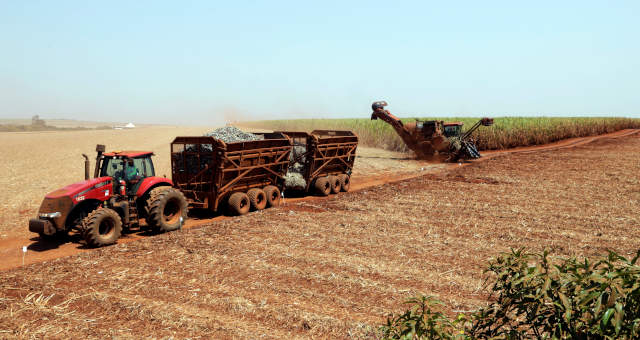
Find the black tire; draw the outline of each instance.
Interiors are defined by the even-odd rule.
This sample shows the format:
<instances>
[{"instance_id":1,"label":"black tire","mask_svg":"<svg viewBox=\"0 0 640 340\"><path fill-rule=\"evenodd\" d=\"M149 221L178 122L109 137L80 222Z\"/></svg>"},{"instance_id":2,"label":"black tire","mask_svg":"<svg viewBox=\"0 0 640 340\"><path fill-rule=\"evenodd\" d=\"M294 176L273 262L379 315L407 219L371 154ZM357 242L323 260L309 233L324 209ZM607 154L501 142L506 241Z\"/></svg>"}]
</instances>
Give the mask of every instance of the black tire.
<instances>
[{"instance_id":1,"label":"black tire","mask_svg":"<svg viewBox=\"0 0 640 340\"><path fill-rule=\"evenodd\" d=\"M236 192L229 197L228 202L229 212L234 215L243 215L249 212L250 206L250 201L248 195L244 193L240 192Z\"/></svg>"},{"instance_id":2,"label":"black tire","mask_svg":"<svg viewBox=\"0 0 640 340\"><path fill-rule=\"evenodd\" d=\"M314 184L314 188L317 194L321 196L327 196L330 194L331 190L332 187L328 177L321 177L316 179Z\"/></svg>"},{"instance_id":3,"label":"black tire","mask_svg":"<svg viewBox=\"0 0 640 340\"><path fill-rule=\"evenodd\" d=\"M188 211L188 204L186 198L180 191L170 187L165 187L153 188L147 201L147 207L149 212L147 218L147 225L155 232L167 232L179 229L186 219Z\"/></svg>"},{"instance_id":4,"label":"black tire","mask_svg":"<svg viewBox=\"0 0 640 340\"><path fill-rule=\"evenodd\" d=\"M338 176L329 176L329 181L331 185L331 193L333 194L337 194L340 192L341 188L341 184L340 180Z\"/></svg>"},{"instance_id":5,"label":"black tire","mask_svg":"<svg viewBox=\"0 0 640 340\"><path fill-rule=\"evenodd\" d=\"M122 220L115 210L105 208L99 208L92 211L83 221L84 226L83 228L82 235L88 246L93 247L100 247L116 243L121 234L122 228Z\"/></svg>"},{"instance_id":6,"label":"black tire","mask_svg":"<svg viewBox=\"0 0 640 340\"><path fill-rule=\"evenodd\" d=\"M275 207L280 205L281 201L281 194L279 189L275 186L271 185L267 186L263 189L265 193L267 205L269 207Z\"/></svg>"},{"instance_id":7,"label":"black tire","mask_svg":"<svg viewBox=\"0 0 640 340\"><path fill-rule=\"evenodd\" d=\"M254 189L250 189L247 193L248 198L249 197L251 208L254 210L262 210L266 208L267 204L266 196L265 192L261 189L257 188L252 188Z\"/></svg>"},{"instance_id":8,"label":"black tire","mask_svg":"<svg viewBox=\"0 0 640 340\"><path fill-rule=\"evenodd\" d=\"M346 174L342 174L338 176L338 177L340 181L340 190L344 192L348 192L350 187L350 177Z\"/></svg>"}]
</instances>

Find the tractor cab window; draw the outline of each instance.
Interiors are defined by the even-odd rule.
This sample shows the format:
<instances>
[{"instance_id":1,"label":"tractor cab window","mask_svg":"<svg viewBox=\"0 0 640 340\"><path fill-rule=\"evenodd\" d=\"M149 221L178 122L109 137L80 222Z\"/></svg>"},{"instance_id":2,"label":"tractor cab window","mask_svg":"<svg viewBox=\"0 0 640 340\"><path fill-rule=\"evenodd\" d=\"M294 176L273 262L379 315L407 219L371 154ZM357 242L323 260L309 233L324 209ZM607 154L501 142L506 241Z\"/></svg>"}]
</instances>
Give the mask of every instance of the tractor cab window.
<instances>
[{"instance_id":1,"label":"tractor cab window","mask_svg":"<svg viewBox=\"0 0 640 340\"><path fill-rule=\"evenodd\" d=\"M118 158L103 158L102 165L100 175L101 177L106 176L117 178L122 178L124 175L124 163L122 159Z\"/></svg>"},{"instance_id":2,"label":"tractor cab window","mask_svg":"<svg viewBox=\"0 0 640 340\"><path fill-rule=\"evenodd\" d=\"M153 164L150 157L145 157L143 158L134 158L133 160L134 166L137 170L138 171L138 175L143 178L155 176L154 167L153 169Z\"/></svg>"},{"instance_id":3,"label":"tractor cab window","mask_svg":"<svg viewBox=\"0 0 640 340\"><path fill-rule=\"evenodd\" d=\"M460 136L461 132L461 125L448 125L444 127L444 133L446 137L455 137Z\"/></svg>"}]
</instances>

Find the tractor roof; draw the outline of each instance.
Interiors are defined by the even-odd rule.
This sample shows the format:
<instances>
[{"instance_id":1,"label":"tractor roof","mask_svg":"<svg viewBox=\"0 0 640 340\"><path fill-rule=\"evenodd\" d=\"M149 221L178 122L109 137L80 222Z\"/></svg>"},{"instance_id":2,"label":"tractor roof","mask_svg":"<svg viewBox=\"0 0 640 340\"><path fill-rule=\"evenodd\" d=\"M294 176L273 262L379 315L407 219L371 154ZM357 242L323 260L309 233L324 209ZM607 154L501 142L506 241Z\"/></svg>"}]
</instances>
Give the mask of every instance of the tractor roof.
<instances>
[{"instance_id":1,"label":"tractor roof","mask_svg":"<svg viewBox=\"0 0 640 340\"><path fill-rule=\"evenodd\" d=\"M154 155L153 154L153 152L149 151L112 151L114 152L110 152L104 153L104 156L109 157L116 157L135 158Z\"/></svg>"}]
</instances>

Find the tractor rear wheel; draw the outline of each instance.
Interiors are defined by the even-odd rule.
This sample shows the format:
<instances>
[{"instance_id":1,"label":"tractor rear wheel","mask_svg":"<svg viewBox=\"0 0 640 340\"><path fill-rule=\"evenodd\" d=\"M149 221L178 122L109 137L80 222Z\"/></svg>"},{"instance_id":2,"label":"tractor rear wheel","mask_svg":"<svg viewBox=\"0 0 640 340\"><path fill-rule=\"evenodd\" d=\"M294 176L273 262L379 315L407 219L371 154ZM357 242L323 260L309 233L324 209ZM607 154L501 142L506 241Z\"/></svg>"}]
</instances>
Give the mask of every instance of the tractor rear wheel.
<instances>
[{"instance_id":1,"label":"tractor rear wheel","mask_svg":"<svg viewBox=\"0 0 640 340\"><path fill-rule=\"evenodd\" d=\"M153 188L147 203L149 213L147 217L147 223L153 232L164 232L173 231L181 228L183 222L186 220L188 211L188 204L186 199L182 192L171 187L164 187Z\"/></svg>"},{"instance_id":2,"label":"tractor rear wheel","mask_svg":"<svg viewBox=\"0 0 640 340\"><path fill-rule=\"evenodd\" d=\"M349 190L350 184L350 177L346 174L340 174L338 177L340 181L340 186L341 191L346 192L350 191Z\"/></svg>"},{"instance_id":3,"label":"tractor rear wheel","mask_svg":"<svg viewBox=\"0 0 640 340\"><path fill-rule=\"evenodd\" d=\"M267 186L263 189L265 193L266 197L267 206L270 207L275 207L280 205L280 201L281 197L280 191L276 186L270 185L268 186Z\"/></svg>"},{"instance_id":4,"label":"tractor rear wheel","mask_svg":"<svg viewBox=\"0 0 640 340\"><path fill-rule=\"evenodd\" d=\"M106 208L99 208L92 211L83 221L84 227L83 225L82 235L88 246L93 247L99 247L109 245L115 243L121 234L122 228L122 220L116 211Z\"/></svg>"},{"instance_id":5,"label":"tractor rear wheel","mask_svg":"<svg viewBox=\"0 0 640 340\"><path fill-rule=\"evenodd\" d=\"M248 198L249 197L251 208L254 210L260 210L265 209L265 208L267 204L266 196L265 192L261 189L257 188L252 188L254 189L250 189L247 193Z\"/></svg>"},{"instance_id":6,"label":"tractor rear wheel","mask_svg":"<svg viewBox=\"0 0 640 340\"><path fill-rule=\"evenodd\" d=\"M340 192L341 188L341 184L340 180L338 176L329 176L329 180L331 187L331 193L336 194L337 194Z\"/></svg>"},{"instance_id":7,"label":"tractor rear wheel","mask_svg":"<svg viewBox=\"0 0 640 340\"><path fill-rule=\"evenodd\" d=\"M240 192L236 192L231 195L228 200L228 205L230 213L234 215L243 215L249 212L250 206L250 201L248 195L244 193Z\"/></svg>"},{"instance_id":8,"label":"tractor rear wheel","mask_svg":"<svg viewBox=\"0 0 640 340\"><path fill-rule=\"evenodd\" d=\"M316 193L322 196L327 196L330 194L332 186L330 182L328 177L320 177L315 180L314 186Z\"/></svg>"}]
</instances>

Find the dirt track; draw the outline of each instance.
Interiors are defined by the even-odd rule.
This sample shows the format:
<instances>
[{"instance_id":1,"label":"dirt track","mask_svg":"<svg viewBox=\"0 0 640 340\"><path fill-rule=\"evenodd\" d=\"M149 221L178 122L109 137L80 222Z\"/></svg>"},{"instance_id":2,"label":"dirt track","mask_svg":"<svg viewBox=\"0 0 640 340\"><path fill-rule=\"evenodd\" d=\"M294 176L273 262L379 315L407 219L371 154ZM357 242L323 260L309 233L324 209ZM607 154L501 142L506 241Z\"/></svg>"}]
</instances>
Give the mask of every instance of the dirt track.
<instances>
[{"instance_id":1,"label":"dirt track","mask_svg":"<svg viewBox=\"0 0 640 340\"><path fill-rule=\"evenodd\" d=\"M639 164L640 136L621 133L584 144L576 141L532 153L498 153L467 166L451 165L448 170L382 186L362 187L356 191L323 199L311 198L236 218L225 219L193 228L0 272L0 336L38 336L98 338L182 337L225 338L359 338L371 336L388 312L401 310L403 300L418 293L434 295L446 303L449 312L473 310L486 302L482 271L488 258L513 247L548 248L561 255L598 255L610 248L626 256L638 250L639 226L637 207L640 200Z\"/></svg>"},{"instance_id":2,"label":"dirt track","mask_svg":"<svg viewBox=\"0 0 640 340\"><path fill-rule=\"evenodd\" d=\"M404 159L401 154L366 148L362 148L357 163L364 162L364 165L358 164L352 182L352 191L356 191L379 185L396 182L413 178L427 174L434 174L452 170L462 165L467 165L488 160L501 155L517 153L527 153L580 146L601 139L618 138L638 133L640 130L623 130L605 135L570 139L547 145L519 148L508 150L483 152L483 158L472 162L463 164L435 165L430 163ZM0 258L5 259L0 264L0 270L4 270L17 267L26 264L41 262L90 250L80 244L77 237L65 243L41 242L38 238L23 229L13 233L12 237L0 240ZM189 219L184 228L189 228L224 220L226 216L206 217ZM143 233L126 234L118 243L126 243L146 237ZM290 203L322 199L317 197L306 197L302 198L286 199ZM409 162L408 166L400 171L396 163ZM22 246L28 246L29 251L23 260ZM393 172L389 172L389 167L394 167Z\"/></svg>"}]
</instances>

